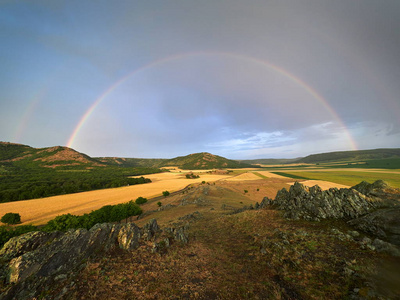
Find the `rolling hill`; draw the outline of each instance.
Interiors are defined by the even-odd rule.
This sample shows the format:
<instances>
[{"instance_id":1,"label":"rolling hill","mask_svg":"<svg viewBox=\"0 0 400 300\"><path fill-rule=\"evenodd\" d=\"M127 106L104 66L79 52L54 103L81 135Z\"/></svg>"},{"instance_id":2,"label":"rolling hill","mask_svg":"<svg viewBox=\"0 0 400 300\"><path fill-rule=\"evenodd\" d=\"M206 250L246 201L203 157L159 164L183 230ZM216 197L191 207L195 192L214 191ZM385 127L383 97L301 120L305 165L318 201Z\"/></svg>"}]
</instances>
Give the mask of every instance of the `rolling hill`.
<instances>
[{"instance_id":1,"label":"rolling hill","mask_svg":"<svg viewBox=\"0 0 400 300\"><path fill-rule=\"evenodd\" d=\"M306 157L300 159L295 162L304 163L317 163L334 162L347 161L345 162L354 161L370 160L393 159L400 159L400 148L393 148L391 149L382 149L366 150L346 151L325 153L317 154L313 154Z\"/></svg>"},{"instance_id":2,"label":"rolling hill","mask_svg":"<svg viewBox=\"0 0 400 300\"><path fill-rule=\"evenodd\" d=\"M226 158L208 153L206 152L202 152L174 158L166 161L162 162L162 167L175 166L179 167L182 169L207 169L230 168L238 168L255 167L252 165L233 160L230 160Z\"/></svg>"},{"instance_id":3,"label":"rolling hill","mask_svg":"<svg viewBox=\"0 0 400 300\"><path fill-rule=\"evenodd\" d=\"M65 166L74 167L98 167L105 166L107 165L82 153L78 152L71 148L59 146L43 148L34 148L26 145L4 142L0 142L0 164L22 168L37 168L43 167L48 168L67 167Z\"/></svg>"}]
</instances>

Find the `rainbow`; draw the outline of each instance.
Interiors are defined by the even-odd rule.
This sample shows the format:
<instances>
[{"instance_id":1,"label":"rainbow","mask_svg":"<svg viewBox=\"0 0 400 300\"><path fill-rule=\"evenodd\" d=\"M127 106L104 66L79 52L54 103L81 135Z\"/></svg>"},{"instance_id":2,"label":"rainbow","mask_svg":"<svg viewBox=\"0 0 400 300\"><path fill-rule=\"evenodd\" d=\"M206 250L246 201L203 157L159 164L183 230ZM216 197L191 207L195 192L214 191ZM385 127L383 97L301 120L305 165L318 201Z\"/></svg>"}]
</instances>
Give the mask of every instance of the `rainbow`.
<instances>
[{"instance_id":1,"label":"rainbow","mask_svg":"<svg viewBox=\"0 0 400 300\"><path fill-rule=\"evenodd\" d=\"M26 128L27 127L32 115L43 98L46 94L47 92L47 88L42 88L41 90L34 95L22 116L21 121L16 129L16 130L12 139L12 142L17 143L21 142L21 138Z\"/></svg>"},{"instance_id":2,"label":"rainbow","mask_svg":"<svg viewBox=\"0 0 400 300\"><path fill-rule=\"evenodd\" d=\"M135 70L121 78L104 91L92 104L86 111L74 129L67 142L67 147L73 147L76 138L84 125L101 102L118 87L131 77L145 70L162 65L167 63L185 58L200 56L220 56L240 59L259 64L282 75L303 88L310 95L324 106L345 131L346 137L353 151L358 149L358 148L349 131L342 120L333 108L329 104L316 90L296 76L290 73L286 70L267 61L239 54L227 52L193 52L189 53L180 54L167 57L154 61Z\"/></svg>"}]
</instances>

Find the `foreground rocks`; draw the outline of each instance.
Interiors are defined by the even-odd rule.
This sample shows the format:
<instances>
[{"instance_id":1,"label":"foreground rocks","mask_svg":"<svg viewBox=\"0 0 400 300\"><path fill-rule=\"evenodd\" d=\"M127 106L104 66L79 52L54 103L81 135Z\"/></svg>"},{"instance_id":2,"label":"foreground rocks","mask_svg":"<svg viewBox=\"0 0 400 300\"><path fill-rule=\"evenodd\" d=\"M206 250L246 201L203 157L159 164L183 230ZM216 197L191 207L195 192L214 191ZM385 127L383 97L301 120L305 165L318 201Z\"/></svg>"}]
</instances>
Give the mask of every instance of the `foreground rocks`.
<instances>
[{"instance_id":1,"label":"foreground rocks","mask_svg":"<svg viewBox=\"0 0 400 300\"><path fill-rule=\"evenodd\" d=\"M388 253L395 256L400 256L400 250L393 245L400 246L400 202L398 199L400 194L399 190L392 188L381 180L371 184L363 182L349 189L340 189L334 188L324 191L318 186L314 186L309 188L297 182L290 187L289 191L285 189L280 190L277 194L275 200L265 198L260 206L264 207L271 206L283 211L286 218L295 219L295 220L302 219L313 221L319 221L325 219L339 219L346 220L348 224L365 233L373 237L372 240L366 237L359 243L369 249Z\"/></svg>"},{"instance_id":2,"label":"foreground rocks","mask_svg":"<svg viewBox=\"0 0 400 300\"><path fill-rule=\"evenodd\" d=\"M133 251L150 240L155 246L159 237L169 248L170 242L168 236L162 236L162 231L154 218L142 229L133 223L121 224L98 224L89 230L83 229L71 230L65 233L59 232L33 232L14 238L7 242L0 251L0 261L2 265L0 279L12 285L6 292L0 295L0 299L29 299L37 296L39 292L56 281L65 278L70 274L82 268L89 257L98 256L116 248L120 248L127 251ZM189 241L183 229L169 229L172 239L176 240L178 235L181 242Z\"/></svg>"}]
</instances>

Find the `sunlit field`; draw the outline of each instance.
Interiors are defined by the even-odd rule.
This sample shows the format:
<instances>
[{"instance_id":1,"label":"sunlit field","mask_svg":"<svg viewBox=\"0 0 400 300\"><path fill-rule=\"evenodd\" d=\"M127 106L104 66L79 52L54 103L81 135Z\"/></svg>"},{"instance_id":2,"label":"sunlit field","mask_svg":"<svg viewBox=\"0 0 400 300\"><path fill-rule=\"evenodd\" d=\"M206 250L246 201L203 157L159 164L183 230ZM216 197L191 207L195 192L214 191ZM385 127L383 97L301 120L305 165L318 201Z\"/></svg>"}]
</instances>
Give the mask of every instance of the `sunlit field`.
<instances>
[{"instance_id":1,"label":"sunlit field","mask_svg":"<svg viewBox=\"0 0 400 300\"><path fill-rule=\"evenodd\" d=\"M246 197L252 197L254 201L261 201L264 196L274 197L276 192L267 195L260 192L255 193L256 189L271 184L274 179L285 183L282 187L288 187L296 181L301 182L305 185L310 187L317 184L324 190L335 187L340 188L348 188L359 183L364 180L370 182L380 179L387 181L392 187L400 188L400 173L396 171L375 170L371 169L353 169L349 170L337 169L319 169L285 170L277 169L278 174L272 173L276 170L265 171L261 170L236 170L228 175L210 174L208 170L204 171L193 171L200 178L188 179L184 176L190 171L175 169L171 172L145 175L153 181L151 183L118 188L98 190L23 201L12 202L0 204L0 215L9 212L20 213L23 224L32 224L37 225L44 224L56 216L69 213L79 215L98 209L105 205L113 205L130 201L140 197L150 198L161 196L163 191L173 192L183 189L191 184L206 182L232 182L234 190L236 185L237 192L242 194L244 190L249 191Z\"/></svg>"},{"instance_id":2,"label":"sunlit field","mask_svg":"<svg viewBox=\"0 0 400 300\"><path fill-rule=\"evenodd\" d=\"M151 198L152 197L161 196L163 191L167 190L171 192L185 188L187 185L204 181L214 181L231 177L226 175L217 175L205 174L195 179L186 179L183 174L177 173L161 173L146 176L154 182L145 184L109 189L98 190L80 193L63 195L38 199L29 200L4 203L0 204L0 215L10 212L20 213L23 224L32 224L37 225L44 224L48 221L59 215L70 213L72 214L79 215L98 209L106 205L114 205L120 203L124 203L139 197Z\"/></svg>"}]
</instances>

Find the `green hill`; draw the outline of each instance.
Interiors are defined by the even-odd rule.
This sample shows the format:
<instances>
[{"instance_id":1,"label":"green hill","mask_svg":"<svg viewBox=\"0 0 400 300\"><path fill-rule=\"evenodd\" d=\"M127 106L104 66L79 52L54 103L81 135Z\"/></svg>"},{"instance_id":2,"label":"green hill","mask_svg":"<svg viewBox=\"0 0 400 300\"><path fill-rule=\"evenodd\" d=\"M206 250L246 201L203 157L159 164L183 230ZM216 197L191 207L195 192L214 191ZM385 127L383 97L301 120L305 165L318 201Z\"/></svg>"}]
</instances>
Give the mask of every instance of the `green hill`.
<instances>
[{"instance_id":1,"label":"green hill","mask_svg":"<svg viewBox=\"0 0 400 300\"><path fill-rule=\"evenodd\" d=\"M43 148L34 148L26 145L3 142L0 142L0 164L21 168L35 168L42 167L47 168L70 167L96 167L105 166L105 164L82 153L78 152L71 148L59 146Z\"/></svg>"},{"instance_id":2,"label":"green hill","mask_svg":"<svg viewBox=\"0 0 400 300\"><path fill-rule=\"evenodd\" d=\"M182 169L208 169L231 168L238 168L255 167L252 165L233 160L230 160L226 158L208 153L202 152L174 158L166 161L162 163L162 167L173 166L179 167Z\"/></svg>"},{"instance_id":3,"label":"green hill","mask_svg":"<svg viewBox=\"0 0 400 300\"><path fill-rule=\"evenodd\" d=\"M296 162L307 163L316 163L339 162L352 162L372 160L393 159L400 159L400 148L394 148L392 149L385 149L363 150L335 152L310 155L299 160Z\"/></svg>"},{"instance_id":4,"label":"green hill","mask_svg":"<svg viewBox=\"0 0 400 300\"><path fill-rule=\"evenodd\" d=\"M250 164L272 165L274 165L287 164L296 163L300 158L296 158L292 159L262 159L244 160L239 160L239 162Z\"/></svg>"}]
</instances>

